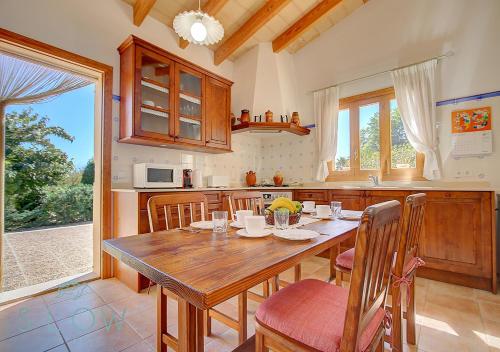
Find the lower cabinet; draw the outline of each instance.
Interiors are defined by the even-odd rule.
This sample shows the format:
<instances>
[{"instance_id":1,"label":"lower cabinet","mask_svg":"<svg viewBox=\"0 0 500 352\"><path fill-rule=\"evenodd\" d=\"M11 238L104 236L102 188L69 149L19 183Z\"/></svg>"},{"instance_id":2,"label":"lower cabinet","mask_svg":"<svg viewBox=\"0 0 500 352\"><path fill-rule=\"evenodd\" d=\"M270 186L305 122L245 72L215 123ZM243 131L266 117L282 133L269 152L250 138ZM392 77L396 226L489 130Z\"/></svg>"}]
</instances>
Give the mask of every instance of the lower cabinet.
<instances>
[{"instance_id":1,"label":"lower cabinet","mask_svg":"<svg viewBox=\"0 0 500 352\"><path fill-rule=\"evenodd\" d=\"M419 249L419 256L426 262L425 266L418 269L418 276L496 292L496 272L494 261L495 252L494 243L495 230L494 219L494 192L466 191L426 191L427 203L424 226ZM162 194L153 192L113 192L113 232L115 237L129 236L149 232L147 201L151 196ZM403 206L407 195L415 192L396 190L300 190L294 190L294 199L299 201L312 200L319 204L327 204L331 201L342 201L343 209L352 210L363 210L370 205L390 200L398 200ZM146 288L149 281L124 264L115 261L114 275L136 291ZM222 209L227 210L227 196L231 192L215 191L206 191L209 212ZM342 244L341 249L345 250L354 246L355 238Z\"/></svg>"}]
</instances>

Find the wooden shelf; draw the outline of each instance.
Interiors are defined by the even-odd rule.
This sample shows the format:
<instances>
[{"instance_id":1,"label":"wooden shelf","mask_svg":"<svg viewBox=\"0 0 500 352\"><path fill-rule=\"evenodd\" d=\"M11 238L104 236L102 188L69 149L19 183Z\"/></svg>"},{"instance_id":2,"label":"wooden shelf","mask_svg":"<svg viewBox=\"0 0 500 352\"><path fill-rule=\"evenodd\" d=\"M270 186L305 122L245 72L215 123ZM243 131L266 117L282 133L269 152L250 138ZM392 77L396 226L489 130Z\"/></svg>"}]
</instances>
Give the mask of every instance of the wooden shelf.
<instances>
[{"instance_id":1,"label":"wooden shelf","mask_svg":"<svg viewBox=\"0 0 500 352\"><path fill-rule=\"evenodd\" d=\"M168 114L170 113L170 110L168 109L162 108L155 106L145 104L141 104L141 108L152 110L159 112L160 112Z\"/></svg>"},{"instance_id":2,"label":"wooden shelf","mask_svg":"<svg viewBox=\"0 0 500 352\"><path fill-rule=\"evenodd\" d=\"M161 92L168 93L169 93L169 89L168 85L163 84L159 82L148 78L142 77L141 82L142 85L149 88L154 89Z\"/></svg>"},{"instance_id":3,"label":"wooden shelf","mask_svg":"<svg viewBox=\"0 0 500 352\"><path fill-rule=\"evenodd\" d=\"M307 135L310 133L310 129L290 123L272 122L245 122L232 126L232 133L252 132L261 132L265 133L280 132L287 132L302 136L303 135Z\"/></svg>"}]
</instances>

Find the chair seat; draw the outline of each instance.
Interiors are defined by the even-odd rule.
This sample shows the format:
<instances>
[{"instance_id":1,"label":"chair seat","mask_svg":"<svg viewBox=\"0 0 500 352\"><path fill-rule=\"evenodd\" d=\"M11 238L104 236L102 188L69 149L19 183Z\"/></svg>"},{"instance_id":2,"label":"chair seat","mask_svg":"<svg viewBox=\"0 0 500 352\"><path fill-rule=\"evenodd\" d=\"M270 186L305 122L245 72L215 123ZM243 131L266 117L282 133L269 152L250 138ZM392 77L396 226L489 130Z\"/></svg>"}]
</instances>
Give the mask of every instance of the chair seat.
<instances>
[{"instance_id":1,"label":"chair seat","mask_svg":"<svg viewBox=\"0 0 500 352\"><path fill-rule=\"evenodd\" d=\"M343 252L336 257L336 265L347 269L352 270L354 258L355 248L352 248L348 250Z\"/></svg>"},{"instance_id":2,"label":"chair seat","mask_svg":"<svg viewBox=\"0 0 500 352\"><path fill-rule=\"evenodd\" d=\"M318 351L332 352L339 351L342 338L347 307L349 290L314 279L307 279L296 283L292 284L277 292L260 305L256 313L256 319L259 324L281 335L292 339L301 344ZM358 351L365 351L368 347L384 319L385 314L384 310L380 308L361 334Z\"/></svg>"},{"instance_id":3,"label":"chair seat","mask_svg":"<svg viewBox=\"0 0 500 352\"><path fill-rule=\"evenodd\" d=\"M336 261L336 266L344 268L348 270L352 270L353 266L354 256L355 250L356 249L352 248L343 252L337 256ZM407 275L417 267L418 259L414 257L408 261L405 265L403 269L403 276ZM395 252L394 263L397 256L397 252Z\"/></svg>"}]
</instances>

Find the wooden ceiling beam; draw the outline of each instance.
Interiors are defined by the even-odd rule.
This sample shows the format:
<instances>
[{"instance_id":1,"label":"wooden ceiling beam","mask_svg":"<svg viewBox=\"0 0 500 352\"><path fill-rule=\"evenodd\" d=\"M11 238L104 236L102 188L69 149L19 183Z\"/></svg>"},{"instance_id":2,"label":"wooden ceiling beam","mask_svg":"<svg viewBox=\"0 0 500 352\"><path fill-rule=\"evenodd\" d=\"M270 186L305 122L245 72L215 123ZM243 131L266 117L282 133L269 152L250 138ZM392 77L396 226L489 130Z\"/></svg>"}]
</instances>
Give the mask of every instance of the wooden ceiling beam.
<instances>
[{"instance_id":1,"label":"wooden ceiling beam","mask_svg":"<svg viewBox=\"0 0 500 352\"><path fill-rule=\"evenodd\" d=\"M255 13L234 33L221 44L214 53L214 61L215 65L219 65L243 44L249 39L262 27L271 19L285 6L291 1L289 0L267 0L261 8Z\"/></svg>"},{"instance_id":2,"label":"wooden ceiling beam","mask_svg":"<svg viewBox=\"0 0 500 352\"><path fill-rule=\"evenodd\" d=\"M284 32L272 41L273 51L277 53L284 49L301 35L305 31L318 20L324 15L336 6L342 2L342 0L323 0L288 28Z\"/></svg>"},{"instance_id":3,"label":"wooden ceiling beam","mask_svg":"<svg viewBox=\"0 0 500 352\"><path fill-rule=\"evenodd\" d=\"M156 2L156 0L136 0L136 1L133 7L133 21L134 25L139 26L141 25L143 21L150 11Z\"/></svg>"},{"instance_id":4,"label":"wooden ceiling beam","mask_svg":"<svg viewBox=\"0 0 500 352\"><path fill-rule=\"evenodd\" d=\"M208 0L202 7L202 11L212 16L215 16L223 7L228 1L229 0ZM179 44L180 48L185 49L189 44L189 42L180 37L179 40Z\"/></svg>"}]
</instances>

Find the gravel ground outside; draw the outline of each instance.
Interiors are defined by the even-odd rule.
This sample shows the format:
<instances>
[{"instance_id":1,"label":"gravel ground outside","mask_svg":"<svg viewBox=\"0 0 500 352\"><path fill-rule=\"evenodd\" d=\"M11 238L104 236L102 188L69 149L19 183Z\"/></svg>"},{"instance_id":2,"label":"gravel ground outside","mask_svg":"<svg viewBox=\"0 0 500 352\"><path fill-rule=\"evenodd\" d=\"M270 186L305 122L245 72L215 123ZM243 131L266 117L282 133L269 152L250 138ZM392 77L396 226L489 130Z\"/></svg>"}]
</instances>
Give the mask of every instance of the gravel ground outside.
<instances>
[{"instance_id":1,"label":"gravel ground outside","mask_svg":"<svg viewBox=\"0 0 500 352\"><path fill-rule=\"evenodd\" d=\"M7 291L37 284L64 277L92 271L93 243L92 223L83 224L23 231L4 234L2 262L3 272L0 292Z\"/></svg>"}]
</instances>

